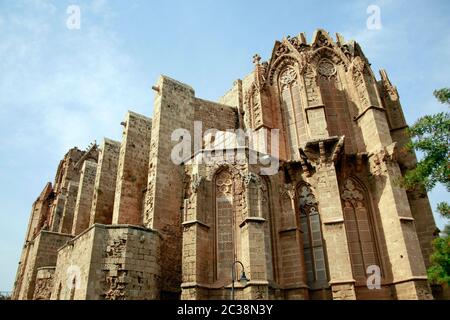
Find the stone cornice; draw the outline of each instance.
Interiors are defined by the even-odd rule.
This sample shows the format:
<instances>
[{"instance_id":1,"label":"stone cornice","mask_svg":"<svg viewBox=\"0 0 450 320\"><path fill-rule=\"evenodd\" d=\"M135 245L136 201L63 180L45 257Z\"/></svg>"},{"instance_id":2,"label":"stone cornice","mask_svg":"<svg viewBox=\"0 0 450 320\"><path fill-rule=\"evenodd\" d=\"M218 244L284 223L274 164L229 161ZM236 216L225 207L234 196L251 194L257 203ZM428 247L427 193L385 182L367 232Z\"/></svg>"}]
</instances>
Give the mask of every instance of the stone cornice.
<instances>
[{"instance_id":1,"label":"stone cornice","mask_svg":"<svg viewBox=\"0 0 450 320\"><path fill-rule=\"evenodd\" d=\"M354 117L353 121L357 121L370 110L376 110L384 112L386 112L386 109L378 106L375 106L371 105L362 111L361 113Z\"/></svg>"}]
</instances>

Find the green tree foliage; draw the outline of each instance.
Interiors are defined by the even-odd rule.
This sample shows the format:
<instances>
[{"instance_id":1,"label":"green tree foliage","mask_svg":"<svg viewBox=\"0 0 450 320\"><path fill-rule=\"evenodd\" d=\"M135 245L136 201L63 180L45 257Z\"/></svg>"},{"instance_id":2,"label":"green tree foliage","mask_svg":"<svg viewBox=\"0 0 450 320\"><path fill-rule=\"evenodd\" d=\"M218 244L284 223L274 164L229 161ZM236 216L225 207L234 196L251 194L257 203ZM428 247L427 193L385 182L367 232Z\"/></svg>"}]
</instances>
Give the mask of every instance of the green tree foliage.
<instances>
[{"instance_id":1,"label":"green tree foliage","mask_svg":"<svg viewBox=\"0 0 450 320\"><path fill-rule=\"evenodd\" d=\"M444 89L435 90L433 93L434 95L441 103L450 105L450 88L442 88Z\"/></svg>"},{"instance_id":2,"label":"green tree foliage","mask_svg":"<svg viewBox=\"0 0 450 320\"><path fill-rule=\"evenodd\" d=\"M415 169L406 172L402 185L408 189L413 189L419 186L424 186L429 192L438 183L442 183L450 191L450 112L442 112L434 115L427 115L417 120L409 129L411 140L407 147L408 149L419 151L424 155L423 159L418 162ZM435 90L433 94L441 103L450 106L450 88L444 88L439 90ZM437 210L445 217L450 217L450 205L444 201L438 204Z\"/></svg>"},{"instance_id":3,"label":"green tree foliage","mask_svg":"<svg viewBox=\"0 0 450 320\"><path fill-rule=\"evenodd\" d=\"M427 271L430 282L434 284L445 284L450 285L450 236L448 235L445 237L441 237L437 238L433 241L434 251L430 258L432 264Z\"/></svg>"},{"instance_id":4,"label":"green tree foliage","mask_svg":"<svg viewBox=\"0 0 450 320\"><path fill-rule=\"evenodd\" d=\"M408 149L418 151L422 153L423 157L417 164L416 168L406 172L402 184L408 189L412 189L423 186L426 190L430 191L438 183L442 183L450 193L450 112L442 112L434 115L427 115L419 119L410 127L409 132L411 140L407 147ZM450 285L450 225L447 225L442 233L442 237L436 238L433 242L434 251L430 258L431 264L427 271L430 282L436 284L443 284ZM444 88L439 90L435 90L433 94L443 104L450 106L450 88ZM446 218L450 218L450 205L445 202L440 202L437 207L437 211Z\"/></svg>"},{"instance_id":5,"label":"green tree foliage","mask_svg":"<svg viewBox=\"0 0 450 320\"><path fill-rule=\"evenodd\" d=\"M417 164L416 168L407 172L404 178L404 185L409 189L413 189L419 185L423 185L427 190L431 190L438 182L443 184L450 191L450 122L450 112L442 112L434 115L427 115L419 119L414 125L410 127L409 132L412 141L406 147L423 153L424 157Z\"/></svg>"},{"instance_id":6,"label":"green tree foliage","mask_svg":"<svg viewBox=\"0 0 450 320\"><path fill-rule=\"evenodd\" d=\"M438 204L437 209L438 211L443 217L450 218L450 206L449 204L445 202L442 202Z\"/></svg>"}]
</instances>

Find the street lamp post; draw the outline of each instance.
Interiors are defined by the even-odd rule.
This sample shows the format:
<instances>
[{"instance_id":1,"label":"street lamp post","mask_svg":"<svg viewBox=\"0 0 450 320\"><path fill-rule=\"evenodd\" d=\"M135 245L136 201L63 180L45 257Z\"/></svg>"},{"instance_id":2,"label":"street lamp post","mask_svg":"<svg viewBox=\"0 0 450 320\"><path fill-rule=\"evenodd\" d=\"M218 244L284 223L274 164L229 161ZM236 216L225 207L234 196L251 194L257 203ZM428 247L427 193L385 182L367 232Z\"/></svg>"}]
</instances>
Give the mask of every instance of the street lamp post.
<instances>
[{"instance_id":1,"label":"street lamp post","mask_svg":"<svg viewBox=\"0 0 450 320\"><path fill-rule=\"evenodd\" d=\"M236 263L239 263L241 265L242 269L241 277L240 277L238 281L242 283L245 286L249 279L246 277L244 268L243 263L237 260L233 262L232 267L232 281L231 296L231 300L234 300L234 283L236 279L235 271L235 267Z\"/></svg>"}]
</instances>

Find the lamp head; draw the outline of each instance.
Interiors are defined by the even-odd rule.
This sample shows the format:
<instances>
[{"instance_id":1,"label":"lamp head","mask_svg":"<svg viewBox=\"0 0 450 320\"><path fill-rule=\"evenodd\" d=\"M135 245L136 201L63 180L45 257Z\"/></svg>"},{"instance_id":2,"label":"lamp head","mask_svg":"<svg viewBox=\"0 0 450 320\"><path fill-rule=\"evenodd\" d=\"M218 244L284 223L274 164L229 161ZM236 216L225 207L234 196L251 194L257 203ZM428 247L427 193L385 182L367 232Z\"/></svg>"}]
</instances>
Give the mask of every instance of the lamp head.
<instances>
[{"instance_id":1,"label":"lamp head","mask_svg":"<svg viewBox=\"0 0 450 320\"><path fill-rule=\"evenodd\" d=\"M246 276L245 273L246 272L242 272L241 276L239 280L240 283L245 287L247 284L249 280Z\"/></svg>"}]
</instances>

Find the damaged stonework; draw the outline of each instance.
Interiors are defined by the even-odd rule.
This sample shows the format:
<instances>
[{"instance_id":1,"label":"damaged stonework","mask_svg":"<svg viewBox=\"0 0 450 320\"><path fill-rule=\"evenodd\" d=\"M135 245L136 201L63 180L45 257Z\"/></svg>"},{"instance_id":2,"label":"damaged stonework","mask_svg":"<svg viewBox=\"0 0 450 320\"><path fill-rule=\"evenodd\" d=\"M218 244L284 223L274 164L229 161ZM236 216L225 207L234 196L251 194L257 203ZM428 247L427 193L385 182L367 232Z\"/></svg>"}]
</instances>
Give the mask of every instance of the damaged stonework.
<instances>
[{"instance_id":1,"label":"damaged stonework","mask_svg":"<svg viewBox=\"0 0 450 320\"><path fill-rule=\"evenodd\" d=\"M121 125L122 138L120 142L105 139L99 146L94 142L84 150L73 148L66 153L58 166L54 181L46 184L33 206L14 285L13 299L230 299L233 286L236 299L432 299L426 273L436 228L426 191L405 190L395 182L417 164L415 154L403 147L408 143L407 127L398 92L384 69L377 78L359 44L319 28L308 42L303 33L276 41L265 62L257 53L253 58L253 71L233 83L231 89L216 102L198 98L192 86L163 75L155 82L152 118L128 110ZM238 276L244 268L249 281L232 283L232 264ZM368 287L369 270L380 270L376 288ZM261 140L239 135L239 131L263 133ZM179 155L176 146L183 146Z\"/></svg>"},{"instance_id":2,"label":"damaged stonework","mask_svg":"<svg viewBox=\"0 0 450 320\"><path fill-rule=\"evenodd\" d=\"M160 268L157 262L160 256L159 237L157 232L141 227L126 225L107 225L95 224L89 228L68 243L58 251L58 261L56 265L54 281L54 288L51 299L66 300L72 299L109 300L126 300L159 299L159 291ZM77 272L70 272L70 270L77 270Z\"/></svg>"}]
</instances>

